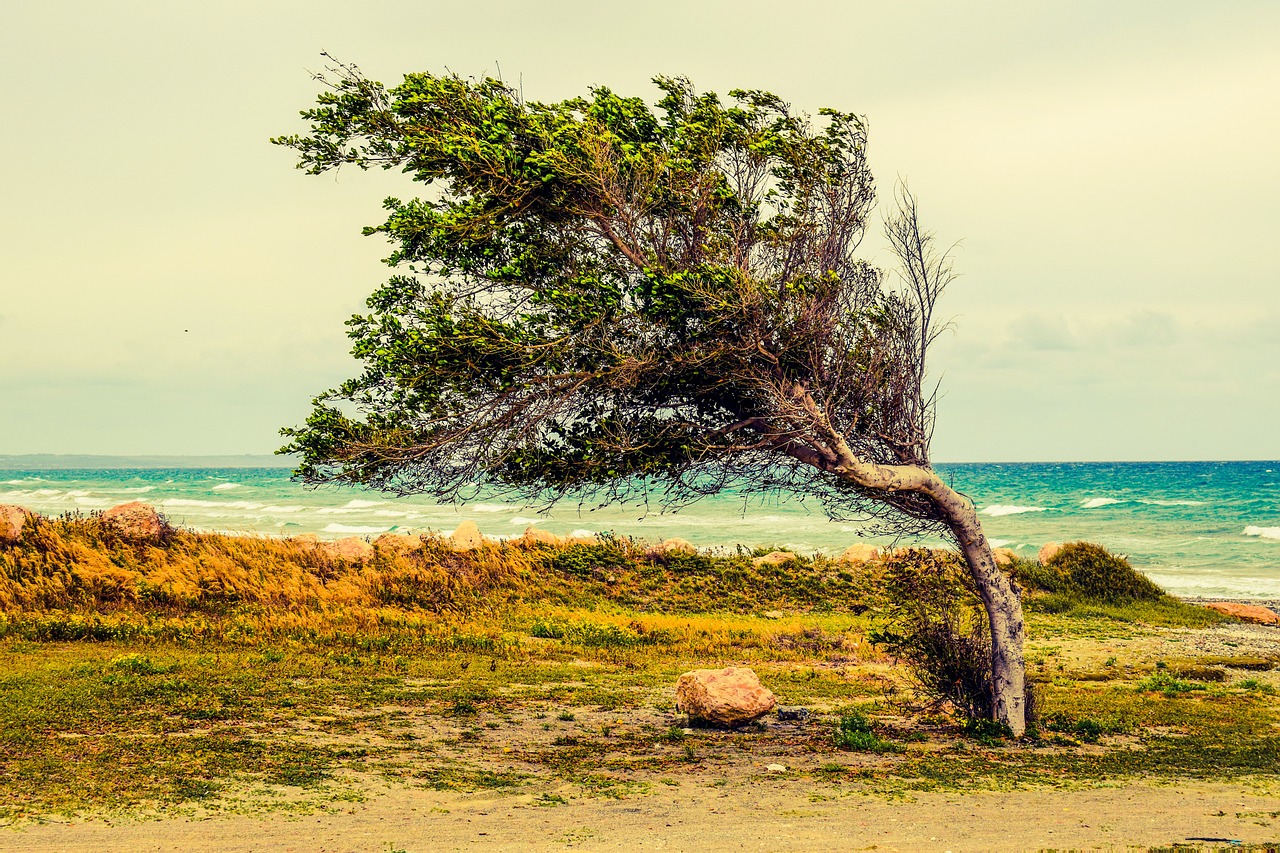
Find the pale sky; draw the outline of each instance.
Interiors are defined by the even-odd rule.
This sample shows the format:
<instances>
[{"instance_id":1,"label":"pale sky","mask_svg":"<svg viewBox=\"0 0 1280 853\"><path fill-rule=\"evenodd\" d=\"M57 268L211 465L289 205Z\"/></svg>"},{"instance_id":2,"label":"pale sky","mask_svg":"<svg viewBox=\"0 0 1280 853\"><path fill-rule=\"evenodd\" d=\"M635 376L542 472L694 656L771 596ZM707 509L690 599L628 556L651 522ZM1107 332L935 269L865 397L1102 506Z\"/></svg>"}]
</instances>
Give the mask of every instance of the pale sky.
<instances>
[{"instance_id":1,"label":"pale sky","mask_svg":"<svg viewBox=\"0 0 1280 853\"><path fill-rule=\"evenodd\" d=\"M909 180L927 224L956 249L957 279L941 307L957 324L933 356L944 390L933 450L937 461L1235 459L1280 458L1280 2L954 2L486 2L63 2L7 3L0 40L4 128L0 136L0 453L267 453L279 446L278 428L304 420L312 396L356 373L342 324L388 274L385 244L358 231L380 221L382 197L414 195L415 186L398 174L303 175L267 137L304 129L296 113L313 102L323 49L390 85L412 71L501 74L535 100L560 100L599 84L655 100L654 74L687 75L703 90L767 88L811 113L826 105L867 115L871 130L870 158L885 200L899 176ZM865 246L879 253L882 239L873 231Z\"/></svg>"}]
</instances>

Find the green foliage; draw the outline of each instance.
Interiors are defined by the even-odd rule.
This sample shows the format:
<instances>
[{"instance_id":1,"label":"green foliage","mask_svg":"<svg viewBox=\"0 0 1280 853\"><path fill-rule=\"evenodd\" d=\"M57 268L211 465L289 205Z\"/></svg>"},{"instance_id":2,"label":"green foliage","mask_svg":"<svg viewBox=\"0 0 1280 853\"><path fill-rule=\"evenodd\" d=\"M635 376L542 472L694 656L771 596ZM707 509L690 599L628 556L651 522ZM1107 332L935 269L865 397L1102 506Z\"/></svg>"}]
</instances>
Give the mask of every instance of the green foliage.
<instances>
[{"instance_id":1,"label":"green foliage","mask_svg":"<svg viewBox=\"0 0 1280 853\"><path fill-rule=\"evenodd\" d=\"M1043 566L1025 561L1020 563L1015 571L1019 580L1032 587L1058 594L1101 603L1124 603L1134 601L1157 601L1164 595L1163 591L1147 577L1134 569L1125 558L1114 555L1101 546L1085 542L1068 543Z\"/></svg>"},{"instance_id":2,"label":"green foliage","mask_svg":"<svg viewBox=\"0 0 1280 853\"><path fill-rule=\"evenodd\" d=\"M838 749L853 751L881 753L903 751L901 746L885 741L877 735L870 720L861 711L853 710L842 715L834 727L833 742Z\"/></svg>"},{"instance_id":3,"label":"green foliage","mask_svg":"<svg viewBox=\"0 0 1280 853\"><path fill-rule=\"evenodd\" d=\"M1197 691L1203 691L1207 688L1203 684L1185 680L1174 675L1165 669L1159 668L1155 672L1137 682L1134 688L1140 691L1148 691L1159 692L1167 698L1171 698Z\"/></svg>"},{"instance_id":4,"label":"green foliage","mask_svg":"<svg viewBox=\"0 0 1280 853\"><path fill-rule=\"evenodd\" d=\"M885 561L886 595L883 622L870 637L910 665L922 691L933 698L950 700L968 720L989 720L992 715L990 636L986 617L969 572L957 554L915 549L905 553L896 553Z\"/></svg>"}]
</instances>

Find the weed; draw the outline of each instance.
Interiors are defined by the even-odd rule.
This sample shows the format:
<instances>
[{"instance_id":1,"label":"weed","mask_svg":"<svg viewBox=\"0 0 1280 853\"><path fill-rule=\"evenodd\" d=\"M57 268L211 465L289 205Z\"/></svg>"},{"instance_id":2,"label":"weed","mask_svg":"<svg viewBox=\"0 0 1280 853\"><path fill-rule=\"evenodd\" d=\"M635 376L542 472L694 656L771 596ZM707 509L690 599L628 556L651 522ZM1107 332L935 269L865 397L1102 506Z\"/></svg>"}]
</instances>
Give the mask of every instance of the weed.
<instances>
[{"instance_id":1,"label":"weed","mask_svg":"<svg viewBox=\"0 0 1280 853\"><path fill-rule=\"evenodd\" d=\"M875 732L869 719L862 712L854 710L843 715L835 725L834 744L839 749L855 751L882 753L903 751L901 747L883 740Z\"/></svg>"}]
</instances>

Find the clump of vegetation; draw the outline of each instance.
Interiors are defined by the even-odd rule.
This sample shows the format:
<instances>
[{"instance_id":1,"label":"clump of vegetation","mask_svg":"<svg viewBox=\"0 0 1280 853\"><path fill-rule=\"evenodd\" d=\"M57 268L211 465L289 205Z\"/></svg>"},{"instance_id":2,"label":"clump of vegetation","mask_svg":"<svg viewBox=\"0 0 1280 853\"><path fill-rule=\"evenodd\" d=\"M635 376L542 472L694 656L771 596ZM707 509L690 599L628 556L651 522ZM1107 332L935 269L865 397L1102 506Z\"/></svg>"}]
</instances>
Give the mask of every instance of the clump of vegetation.
<instances>
[{"instance_id":1,"label":"clump of vegetation","mask_svg":"<svg viewBox=\"0 0 1280 853\"><path fill-rule=\"evenodd\" d=\"M873 640L910 665L921 690L933 699L950 701L967 720L992 718L990 635L987 620L971 576L958 555L940 551L912 550L894 553L885 560L886 601L883 608L884 624L871 635Z\"/></svg>"},{"instance_id":2,"label":"clump of vegetation","mask_svg":"<svg viewBox=\"0 0 1280 853\"><path fill-rule=\"evenodd\" d=\"M1024 562L1020 564L1018 579L1037 589L1096 602L1117 603L1137 601L1156 601L1166 595L1157 585L1143 574L1135 570L1125 558L1112 554L1100 545L1086 542L1074 542L1066 545L1043 565Z\"/></svg>"},{"instance_id":3,"label":"clump of vegetation","mask_svg":"<svg viewBox=\"0 0 1280 853\"><path fill-rule=\"evenodd\" d=\"M852 710L842 715L836 723L833 738L836 747L843 750L882 753L903 751L902 747L882 739L875 731L871 722L862 711Z\"/></svg>"}]
</instances>

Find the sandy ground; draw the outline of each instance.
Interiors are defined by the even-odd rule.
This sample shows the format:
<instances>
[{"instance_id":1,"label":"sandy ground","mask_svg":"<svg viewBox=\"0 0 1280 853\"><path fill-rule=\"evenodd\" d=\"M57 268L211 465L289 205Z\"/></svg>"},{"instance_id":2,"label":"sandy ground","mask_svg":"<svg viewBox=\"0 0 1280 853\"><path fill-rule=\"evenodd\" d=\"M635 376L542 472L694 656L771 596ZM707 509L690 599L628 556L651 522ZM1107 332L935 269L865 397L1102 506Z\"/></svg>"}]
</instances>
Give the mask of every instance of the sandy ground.
<instances>
[{"instance_id":1,"label":"sandy ground","mask_svg":"<svg viewBox=\"0 0 1280 853\"><path fill-rule=\"evenodd\" d=\"M752 788L686 784L620 800L600 798L573 799L562 805L540 806L529 796L472 795L396 788L340 813L297 816L183 818L113 824L100 820L0 830L0 850L81 853L167 851L321 851L328 853L363 852L603 850L729 851L750 850L843 851L847 850L962 851L1069 849L1104 850L1186 843L1191 839L1235 840L1256 844L1280 841L1280 796L1251 786L1201 783L1167 786L1139 784L1082 790L919 794L907 801L852 793L814 802L815 786L798 780Z\"/></svg>"}]
</instances>

